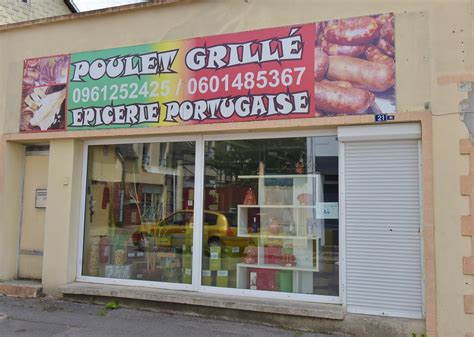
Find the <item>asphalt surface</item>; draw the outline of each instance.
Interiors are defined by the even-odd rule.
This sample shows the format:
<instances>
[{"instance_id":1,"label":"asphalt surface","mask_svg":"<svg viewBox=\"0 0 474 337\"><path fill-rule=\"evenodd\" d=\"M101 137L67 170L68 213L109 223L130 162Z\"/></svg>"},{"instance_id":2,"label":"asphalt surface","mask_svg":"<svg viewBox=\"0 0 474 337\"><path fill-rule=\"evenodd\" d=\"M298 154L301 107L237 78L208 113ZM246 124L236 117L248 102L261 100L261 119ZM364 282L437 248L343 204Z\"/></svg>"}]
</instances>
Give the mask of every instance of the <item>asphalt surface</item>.
<instances>
[{"instance_id":1,"label":"asphalt surface","mask_svg":"<svg viewBox=\"0 0 474 337\"><path fill-rule=\"evenodd\" d=\"M123 308L119 308L114 310L106 309L104 305L78 303L50 298L23 299L0 296L0 337L7 337L126 337L175 337L179 336L214 337L226 336L237 337L243 336L282 337L331 337L327 335L293 331L261 325L212 319L181 315L161 313Z\"/></svg>"}]
</instances>

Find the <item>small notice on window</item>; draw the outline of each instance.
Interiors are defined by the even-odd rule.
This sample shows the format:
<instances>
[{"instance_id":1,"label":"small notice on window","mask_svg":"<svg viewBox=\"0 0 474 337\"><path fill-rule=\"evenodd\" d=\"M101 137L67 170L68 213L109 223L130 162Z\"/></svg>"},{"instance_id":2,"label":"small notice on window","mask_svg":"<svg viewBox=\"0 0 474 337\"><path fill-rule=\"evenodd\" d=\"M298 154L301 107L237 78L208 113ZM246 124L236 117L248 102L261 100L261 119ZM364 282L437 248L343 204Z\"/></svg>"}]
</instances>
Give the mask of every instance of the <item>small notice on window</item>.
<instances>
[{"instance_id":1,"label":"small notice on window","mask_svg":"<svg viewBox=\"0 0 474 337\"><path fill-rule=\"evenodd\" d=\"M36 190L35 199L35 207L38 208L46 208L47 202L47 189L38 189Z\"/></svg>"},{"instance_id":2,"label":"small notice on window","mask_svg":"<svg viewBox=\"0 0 474 337\"><path fill-rule=\"evenodd\" d=\"M339 218L338 207L338 203L336 202L327 202L325 203L316 203L316 217L319 219L337 219Z\"/></svg>"}]
</instances>

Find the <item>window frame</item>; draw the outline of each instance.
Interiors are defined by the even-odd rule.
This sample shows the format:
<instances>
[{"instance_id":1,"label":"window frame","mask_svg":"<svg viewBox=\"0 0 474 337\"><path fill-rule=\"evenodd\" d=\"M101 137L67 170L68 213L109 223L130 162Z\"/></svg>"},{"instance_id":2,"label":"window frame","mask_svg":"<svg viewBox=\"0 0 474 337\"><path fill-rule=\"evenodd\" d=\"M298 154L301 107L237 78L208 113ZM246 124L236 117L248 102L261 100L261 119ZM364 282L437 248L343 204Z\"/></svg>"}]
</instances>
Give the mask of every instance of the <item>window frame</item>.
<instances>
[{"instance_id":1,"label":"window frame","mask_svg":"<svg viewBox=\"0 0 474 337\"><path fill-rule=\"evenodd\" d=\"M281 292L206 286L201 285L202 271L202 241L203 227L204 171L205 143L211 141L286 138L299 138L325 136L337 136L337 128L315 130L314 129L299 131L280 131L215 134L180 136L156 136L129 138L88 140L84 142L83 155L83 164L81 183L81 197L77 268L76 281L106 284L133 286L142 286L159 289L184 290L211 294L300 301L317 303L340 304L345 305L345 240L343 213L343 193L344 189L341 169L343 161L340 145L338 154L339 166L339 296L330 296L311 294L285 293ZM84 198L86 190L87 178L88 156L89 147L96 145L111 145L124 144L180 142L183 141L192 141L195 145L195 170L194 174L195 182L194 188L195 192L194 207L193 249L192 266L192 283L188 284L138 280L117 279L82 275L85 216L86 203Z\"/></svg>"},{"instance_id":2,"label":"window frame","mask_svg":"<svg viewBox=\"0 0 474 337\"><path fill-rule=\"evenodd\" d=\"M219 295L228 295L268 299L293 300L298 301L318 303L337 304L344 304L343 299L345 298L344 289L345 280L342 279L342 275L345 275L345 263L341 263L342 253L343 255L345 242L339 241L339 296L329 296L313 294L285 293L281 292L218 287L201 285L202 261L199 255L199 269L196 270L197 266L193 266L193 277L199 275L199 282L198 291L201 292ZM323 136L337 136L337 129L322 129L320 130L288 131L248 133L233 133L214 135L204 135L202 139L203 150L206 142L211 141L239 140L252 139L296 138L314 137ZM341 222L341 185L339 188L339 240L341 240L343 225ZM204 160L205 152L203 151L198 154L203 157L198 161L203 163L200 168L196 168L196 172L204 172ZM203 190L204 186L203 175L201 177L199 189L202 203ZM202 238L202 227L198 226L194 231L199 231L198 235ZM339 162L342 155L338 152ZM202 245L199 251L202 256ZM341 173L341 168L339 165L339 176ZM195 186L197 191L199 186ZM201 245L203 240L200 240Z\"/></svg>"},{"instance_id":3,"label":"window frame","mask_svg":"<svg viewBox=\"0 0 474 337\"><path fill-rule=\"evenodd\" d=\"M120 279L92 276L88 276L82 275L83 269L84 239L85 221L86 201L85 197L87 186L88 154L90 146L101 145L113 145L126 144L149 143L183 142L188 141L194 142L195 147L195 151L197 151L197 144L200 139L198 136L159 136L159 137L108 139L90 140L84 142L83 155L83 162L81 182L81 198L79 231L78 235L79 237L77 250L78 254L76 274L76 280L82 282L86 282L104 284L132 286L141 286L172 290L194 290L193 284L175 283L155 281L124 279ZM196 180L197 166L195 161L195 178ZM196 202L193 210L196 212ZM195 160L197 157L197 152L195 153ZM193 234L193 240L196 238Z\"/></svg>"}]
</instances>

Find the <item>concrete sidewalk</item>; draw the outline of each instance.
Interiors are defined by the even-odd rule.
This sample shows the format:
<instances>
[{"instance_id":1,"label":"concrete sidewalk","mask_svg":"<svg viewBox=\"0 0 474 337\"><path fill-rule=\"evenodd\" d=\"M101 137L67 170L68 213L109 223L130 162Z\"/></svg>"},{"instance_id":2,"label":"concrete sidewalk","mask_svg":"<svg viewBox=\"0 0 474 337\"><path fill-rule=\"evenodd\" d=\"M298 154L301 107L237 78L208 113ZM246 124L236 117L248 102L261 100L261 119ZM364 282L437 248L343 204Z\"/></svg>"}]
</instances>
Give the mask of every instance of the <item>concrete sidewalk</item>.
<instances>
[{"instance_id":1,"label":"concrete sidewalk","mask_svg":"<svg viewBox=\"0 0 474 337\"><path fill-rule=\"evenodd\" d=\"M157 336L162 337L193 336L214 337L227 336L238 337L242 336L295 337L331 337L328 335L318 334L287 330L254 324L211 319L181 315L177 315L122 308L114 310L108 310L102 305L77 303L49 298L24 299L0 296L0 337L90 337L150 337Z\"/></svg>"}]
</instances>

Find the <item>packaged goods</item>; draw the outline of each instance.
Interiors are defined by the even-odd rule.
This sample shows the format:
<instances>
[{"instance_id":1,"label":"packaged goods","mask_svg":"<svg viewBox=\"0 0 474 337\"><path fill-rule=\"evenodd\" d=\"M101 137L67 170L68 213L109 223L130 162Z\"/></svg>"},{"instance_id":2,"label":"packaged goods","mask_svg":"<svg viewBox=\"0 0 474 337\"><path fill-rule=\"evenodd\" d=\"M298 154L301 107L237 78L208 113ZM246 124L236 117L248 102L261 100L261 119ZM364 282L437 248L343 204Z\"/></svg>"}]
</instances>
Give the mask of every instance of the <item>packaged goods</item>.
<instances>
[{"instance_id":1,"label":"packaged goods","mask_svg":"<svg viewBox=\"0 0 474 337\"><path fill-rule=\"evenodd\" d=\"M283 271L278 271L277 276L277 282L279 291L284 292L293 292L293 273L292 271L282 270Z\"/></svg>"},{"instance_id":2,"label":"packaged goods","mask_svg":"<svg viewBox=\"0 0 474 337\"><path fill-rule=\"evenodd\" d=\"M222 264L221 255L221 247L216 245L214 245L210 247L210 270L216 271L221 269L221 262Z\"/></svg>"},{"instance_id":3,"label":"packaged goods","mask_svg":"<svg viewBox=\"0 0 474 337\"><path fill-rule=\"evenodd\" d=\"M110 278L126 279L130 279L132 278L133 270L133 265L129 264L130 265L106 265L105 268L105 277Z\"/></svg>"},{"instance_id":4,"label":"packaged goods","mask_svg":"<svg viewBox=\"0 0 474 337\"><path fill-rule=\"evenodd\" d=\"M182 264L183 268L191 268L192 264L192 254L190 253L183 253L182 256Z\"/></svg>"},{"instance_id":5,"label":"packaged goods","mask_svg":"<svg viewBox=\"0 0 474 337\"><path fill-rule=\"evenodd\" d=\"M228 287L229 277L229 272L226 270L219 270L218 272L217 270L216 286L221 287Z\"/></svg>"},{"instance_id":6,"label":"packaged goods","mask_svg":"<svg viewBox=\"0 0 474 337\"><path fill-rule=\"evenodd\" d=\"M255 286L256 291L257 290L278 291L276 276L278 270L271 269L255 268L250 268L250 287ZM252 289L254 288L249 288Z\"/></svg>"},{"instance_id":7,"label":"packaged goods","mask_svg":"<svg viewBox=\"0 0 474 337\"><path fill-rule=\"evenodd\" d=\"M265 264L279 264L281 259L282 250L281 247L264 247L264 258Z\"/></svg>"},{"instance_id":8,"label":"packaged goods","mask_svg":"<svg viewBox=\"0 0 474 337\"><path fill-rule=\"evenodd\" d=\"M184 268L183 273L183 278L182 282L186 284L191 284L192 282L192 269L188 268Z\"/></svg>"},{"instance_id":9,"label":"packaged goods","mask_svg":"<svg viewBox=\"0 0 474 337\"><path fill-rule=\"evenodd\" d=\"M125 249L116 249L114 253L114 264L117 265L121 266L126 264L127 260L127 253Z\"/></svg>"},{"instance_id":10,"label":"packaged goods","mask_svg":"<svg viewBox=\"0 0 474 337\"><path fill-rule=\"evenodd\" d=\"M212 286L212 274L210 270L203 270L202 273L202 284L205 286Z\"/></svg>"}]
</instances>

